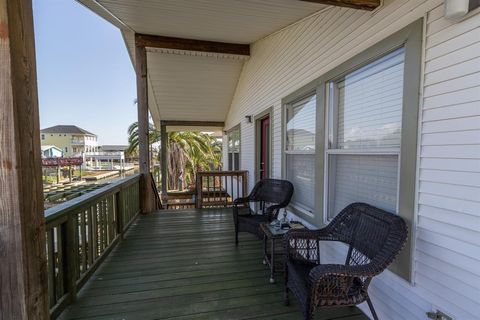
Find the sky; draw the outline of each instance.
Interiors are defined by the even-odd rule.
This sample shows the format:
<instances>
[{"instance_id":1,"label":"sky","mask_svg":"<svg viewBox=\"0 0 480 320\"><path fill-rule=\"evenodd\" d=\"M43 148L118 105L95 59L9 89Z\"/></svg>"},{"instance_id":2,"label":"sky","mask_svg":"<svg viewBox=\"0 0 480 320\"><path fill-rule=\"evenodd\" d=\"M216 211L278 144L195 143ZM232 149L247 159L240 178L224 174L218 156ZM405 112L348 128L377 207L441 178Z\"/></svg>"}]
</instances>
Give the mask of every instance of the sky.
<instances>
[{"instance_id":1,"label":"sky","mask_svg":"<svg viewBox=\"0 0 480 320\"><path fill-rule=\"evenodd\" d=\"M134 101L136 97L136 83L134 70L120 32L118 29L74 0L33 0L35 30L40 119L41 128L62 124L75 125L98 135L99 144L127 144L127 127L138 118Z\"/></svg>"}]
</instances>

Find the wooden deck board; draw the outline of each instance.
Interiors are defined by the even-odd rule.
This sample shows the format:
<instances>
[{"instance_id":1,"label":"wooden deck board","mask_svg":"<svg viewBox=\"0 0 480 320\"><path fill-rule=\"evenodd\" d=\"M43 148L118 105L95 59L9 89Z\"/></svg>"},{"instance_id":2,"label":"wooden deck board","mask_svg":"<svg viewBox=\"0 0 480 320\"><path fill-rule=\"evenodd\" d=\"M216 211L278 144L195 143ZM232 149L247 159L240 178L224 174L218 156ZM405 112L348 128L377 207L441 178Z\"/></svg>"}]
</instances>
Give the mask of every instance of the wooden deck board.
<instances>
[{"instance_id":1,"label":"wooden deck board","mask_svg":"<svg viewBox=\"0 0 480 320\"><path fill-rule=\"evenodd\" d=\"M127 319L131 320L142 319L272 319L285 320L303 319L292 297L292 306L283 306L282 299L283 286L281 273L277 275L277 284L268 283L269 271L262 263L262 243L249 234L241 234L239 248L235 247L233 239L233 224L230 210L191 210L180 211L164 211L140 217L132 226L125 238L114 250L79 294L77 301L62 314L60 319ZM316 315L316 319L358 320L367 318L356 308L346 308L326 309Z\"/></svg>"}]
</instances>

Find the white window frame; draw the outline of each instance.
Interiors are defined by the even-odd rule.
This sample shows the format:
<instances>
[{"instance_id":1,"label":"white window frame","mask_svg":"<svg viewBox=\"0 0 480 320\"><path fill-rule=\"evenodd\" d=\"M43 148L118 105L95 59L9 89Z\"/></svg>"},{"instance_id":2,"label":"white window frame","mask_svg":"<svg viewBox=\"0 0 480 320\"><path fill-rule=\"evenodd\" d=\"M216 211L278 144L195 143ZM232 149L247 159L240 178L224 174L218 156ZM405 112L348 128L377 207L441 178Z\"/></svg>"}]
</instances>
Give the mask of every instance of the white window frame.
<instances>
[{"instance_id":1,"label":"white window frame","mask_svg":"<svg viewBox=\"0 0 480 320\"><path fill-rule=\"evenodd\" d=\"M330 167L330 159L332 155L362 155L367 156L371 155L388 156L397 156L397 189L396 196L395 213L399 211L400 184L399 186L401 147L395 148L389 148L341 149L332 147L337 139L338 115L338 89L337 84L346 76L342 76L331 80L326 83L325 94L325 126L324 143L325 147L324 158L324 177L323 196L326 201L323 201L323 223L327 224L334 218L329 218L329 205L333 200L330 190L330 172L332 171ZM374 61L383 58L378 56ZM357 70L363 67L361 65ZM354 70L348 72L354 72Z\"/></svg>"},{"instance_id":2,"label":"white window frame","mask_svg":"<svg viewBox=\"0 0 480 320\"><path fill-rule=\"evenodd\" d=\"M283 134L283 148L282 146L284 157L284 177L288 180L287 174L288 168L287 159L287 155L291 154L292 155L299 154L308 155L312 155L315 159L317 152L317 141L319 135L315 134L315 150L287 150L287 132L286 127L288 120L288 112L303 102L312 98L314 96L317 103L317 95L316 90L310 91L306 94L299 95L297 99L291 101L285 104L284 110L283 123L284 127ZM312 209L306 207L301 204L292 202L288 205L296 212L307 216L313 219L315 216L316 207L315 203ZM317 128L317 116L315 116L315 128ZM314 169L316 175L317 173L317 167L315 162ZM316 103L315 112L318 113L318 107ZM316 183L314 181L314 186L316 187ZM315 187L314 193L316 191Z\"/></svg>"},{"instance_id":3,"label":"white window frame","mask_svg":"<svg viewBox=\"0 0 480 320\"><path fill-rule=\"evenodd\" d=\"M241 165L240 167L241 159L241 129L240 124L238 124L227 131L227 157L226 162L229 171L234 171L241 170ZM238 148L238 152L235 152L230 150L229 141L230 143L230 137L232 133L238 131L238 141L239 145ZM238 169L235 169L235 154L236 154L238 153ZM231 153L232 157L232 166L230 169L230 165L229 158Z\"/></svg>"}]
</instances>

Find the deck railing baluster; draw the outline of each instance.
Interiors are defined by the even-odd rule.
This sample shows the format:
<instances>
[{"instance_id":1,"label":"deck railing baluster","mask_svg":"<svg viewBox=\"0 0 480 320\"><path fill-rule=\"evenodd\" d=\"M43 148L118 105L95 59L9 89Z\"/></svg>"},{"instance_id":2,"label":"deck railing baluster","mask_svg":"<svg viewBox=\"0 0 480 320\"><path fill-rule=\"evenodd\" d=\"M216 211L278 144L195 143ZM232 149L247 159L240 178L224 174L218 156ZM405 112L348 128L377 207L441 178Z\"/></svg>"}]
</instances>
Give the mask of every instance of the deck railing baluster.
<instances>
[{"instance_id":1,"label":"deck railing baluster","mask_svg":"<svg viewBox=\"0 0 480 320\"><path fill-rule=\"evenodd\" d=\"M80 214L81 220L81 246L82 250L81 257L81 273L85 272L87 268L87 241L86 218L86 214L85 210L82 210Z\"/></svg>"},{"instance_id":2,"label":"deck railing baluster","mask_svg":"<svg viewBox=\"0 0 480 320\"><path fill-rule=\"evenodd\" d=\"M197 190L196 208L203 208L226 207L232 205L235 199L242 195L246 195L248 190L246 190L247 186L246 182L248 173L247 171L199 171L197 174L196 186ZM236 180L236 189L235 186L234 180Z\"/></svg>"},{"instance_id":3,"label":"deck railing baluster","mask_svg":"<svg viewBox=\"0 0 480 320\"><path fill-rule=\"evenodd\" d=\"M51 318L55 318L64 310L67 305L76 299L77 292L84 284L114 246L140 211L139 190L139 174L111 184L69 201L61 204L46 211L46 240L48 271L48 280Z\"/></svg>"}]
</instances>

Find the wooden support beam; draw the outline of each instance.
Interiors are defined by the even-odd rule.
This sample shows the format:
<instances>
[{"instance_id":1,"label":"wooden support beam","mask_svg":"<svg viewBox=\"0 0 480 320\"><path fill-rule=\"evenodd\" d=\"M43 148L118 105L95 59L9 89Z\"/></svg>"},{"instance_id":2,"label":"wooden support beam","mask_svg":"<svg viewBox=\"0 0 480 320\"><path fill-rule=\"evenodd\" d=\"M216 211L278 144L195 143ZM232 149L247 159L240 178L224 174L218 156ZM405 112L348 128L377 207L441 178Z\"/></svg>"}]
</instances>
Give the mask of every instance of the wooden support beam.
<instances>
[{"instance_id":1,"label":"wooden support beam","mask_svg":"<svg viewBox=\"0 0 480 320\"><path fill-rule=\"evenodd\" d=\"M39 118L32 6L31 0L0 0L0 216L0 319L49 319L45 222L43 204L43 199Z\"/></svg>"},{"instance_id":2,"label":"wooden support beam","mask_svg":"<svg viewBox=\"0 0 480 320\"><path fill-rule=\"evenodd\" d=\"M140 198L141 209L144 214L154 210L154 199L153 191L151 187L150 162L149 153L149 125L148 102L147 67L147 61L146 48L137 46L136 49L136 67L137 89L138 130L139 154L139 168L141 176L140 185Z\"/></svg>"},{"instance_id":3,"label":"wooden support beam","mask_svg":"<svg viewBox=\"0 0 480 320\"><path fill-rule=\"evenodd\" d=\"M239 44L218 42L198 40L151 35L143 34L135 34L135 40L136 46L143 47L174 49L192 51L208 52L241 55L250 56L250 45L246 44Z\"/></svg>"},{"instance_id":4,"label":"wooden support beam","mask_svg":"<svg viewBox=\"0 0 480 320\"><path fill-rule=\"evenodd\" d=\"M363 10L371 11L375 9L381 5L381 0L300 0L300 1L317 3L320 4L330 5L335 6L346 7Z\"/></svg>"},{"instance_id":5,"label":"wooden support beam","mask_svg":"<svg viewBox=\"0 0 480 320\"><path fill-rule=\"evenodd\" d=\"M188 127L192 126L205 127L219 127L223 128L224 126L224 122L208 121L191 121L171 120L162 120L160 125L169 126L177 126Z\"/></svg>"},{"instance_id":6,"label":"wooden support beam","mask_svg":"<svg viewBox=\"0 0 480 320\"><path fill-rule=\"evenodd\" d=\"M160 161L161 177L161 189L162 197L167 197L168 185L167 187L168 164L167 166L168 152L168 134L166 130L166 126L165 124L161 124L161 157Z\"/></svg>"}]
</instances>

